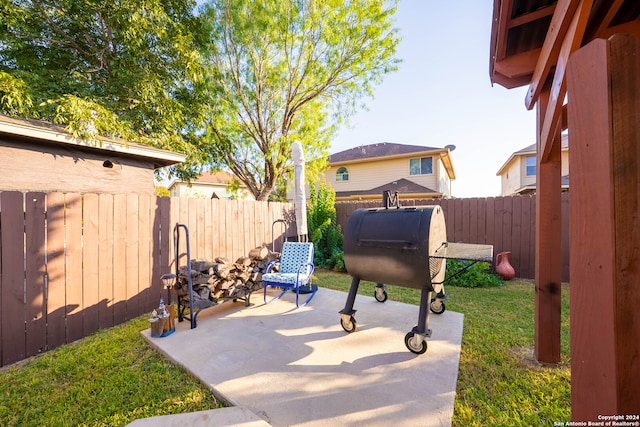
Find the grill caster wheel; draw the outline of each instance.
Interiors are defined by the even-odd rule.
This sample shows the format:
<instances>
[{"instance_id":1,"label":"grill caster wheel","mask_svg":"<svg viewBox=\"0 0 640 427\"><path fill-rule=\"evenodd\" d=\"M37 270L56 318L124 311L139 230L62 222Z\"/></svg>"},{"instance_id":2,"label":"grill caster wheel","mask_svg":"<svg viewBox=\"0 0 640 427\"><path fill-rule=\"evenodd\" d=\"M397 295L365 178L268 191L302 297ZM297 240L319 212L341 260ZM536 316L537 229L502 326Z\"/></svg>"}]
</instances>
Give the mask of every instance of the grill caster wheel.
<instances>
[{"instance_id":1,"label":"grill caster wheel","mask_svg":"<svg viewBox=\"0 0 640 427\"><path fill-rule=\"evenodd\" d=\"M435 314L439 314L437 315L444 313L446 309L445 304L442 300L436 299L435 299L431 301L430 306L430 310Z\"/></svg>"},{"instance_id":2,"label":"grill caster wheel","mask_svg":"<svg viewBox=\"0 0 640 427\"><path fill-rule=\"evenodd\" d=\"M405 344L408 349L412 352L416 354L422 354L426 352L427 348L427 343L425 339L420 336L416 336L414 332L410 332L405 335Z\"/></svg>"},{"instance_id":3,"label":"grill caster wheel","mask_svg":"<svg viewBox=\"0 0 640 427\"><path fill-rule=\"evenodd\" d=\"M357 324L355 318L351 315L348 319L342 318L341 319L341 325L344 330L349 333L355 332L357 328Z\"/></svg>"},{"instance_id":4,"label":"grill caster wheel","mask_svg":"<svg viewBox=\"0 0 640 427\"><path fill-rule=\"evenodd\" d=\"M386 286L378 284L375 288L375 290L374 294L375 298L378 302L383 303L388 299L388 295L386 291Z\"/></svg>"}]
</instances>

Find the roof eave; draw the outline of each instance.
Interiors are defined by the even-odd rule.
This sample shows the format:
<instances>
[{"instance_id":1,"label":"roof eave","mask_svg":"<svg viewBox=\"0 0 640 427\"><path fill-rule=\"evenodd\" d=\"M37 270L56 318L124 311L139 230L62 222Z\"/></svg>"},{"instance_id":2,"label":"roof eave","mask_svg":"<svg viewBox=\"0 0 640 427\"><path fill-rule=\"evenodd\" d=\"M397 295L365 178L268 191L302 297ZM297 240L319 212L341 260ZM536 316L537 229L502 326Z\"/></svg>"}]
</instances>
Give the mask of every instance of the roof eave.
<instances>
[{"instance_id":1,"label":"roof eave","mask_svg":"<svg viewBox=\"0 0 640 427\"><path fill-rule=\"evenodd\" d=\"M435 192L433 193L408 193L398 194L400 200L432 199L433 198L441 198L445 195L440 192ZM336 201L346 201L369 200L382 200L382 194L377 195L375 194L361 194L363 195L336 196Z\"/></svg>"},{"instance_id":2,"label":"roof eave","mask_svg":"<svg viewBox=\"0 0 640 427\"><path fill-rule=\"evenodd\" d=\"M367 163L381 161L392 159L409 158L414 158L418 156L431 155L437 154L450 151L447 149L442 148L442 149L419 151L408 153L390 155L373 157L356 159L343 161L333 162L328 162L328 167L348 165L348 164Z\"/></svg>"},{"instance_id":3,"label":"roof eave","mask_svg":"<svg viewBox=\"0 0 640 427\"><path fill-rule=\"evenodd\" d=\"M163 150L140 144L126 141L120 142L112 139L102 138L95 138L87 140L76 138L67 132L41 128L29 124L15 123L9 123L0 121L0 133L36 139L51 142L113 152L151 159L156 167L164 167L183 162L186 160L186 155L166 150Z\"/></svg>"}]
</instances>

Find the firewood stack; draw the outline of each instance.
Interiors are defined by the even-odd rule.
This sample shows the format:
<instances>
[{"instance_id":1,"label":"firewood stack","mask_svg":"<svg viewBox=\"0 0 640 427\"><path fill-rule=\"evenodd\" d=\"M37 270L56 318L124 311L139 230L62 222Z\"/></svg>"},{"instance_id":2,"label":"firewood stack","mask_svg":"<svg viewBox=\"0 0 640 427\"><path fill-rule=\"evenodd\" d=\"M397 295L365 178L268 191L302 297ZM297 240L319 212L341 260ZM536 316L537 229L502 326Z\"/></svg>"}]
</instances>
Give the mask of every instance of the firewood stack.
<instances>
[{"instance_id":1,"label":"firewood stack","mask_svg":"<svg viewBox=\"0 0 640 427\"><path fill-rule=\"evenodd\" d=\"M178 279L175 287L181 297L186 297L188 290L188 274L191 275L194 293L193 297L195 305L202 308L216 304L222 299L243 299L247 300L249 295L263 287L262 276L269 262L279 259L281 254L277 252L271 252L267 247L263 246L252 249L246 257L240 257L233 263L222 257L217 257L213 262L202 260L191 260L191 267L189 272L186 265L179 267Z\"/></svg>"}]
</instances>

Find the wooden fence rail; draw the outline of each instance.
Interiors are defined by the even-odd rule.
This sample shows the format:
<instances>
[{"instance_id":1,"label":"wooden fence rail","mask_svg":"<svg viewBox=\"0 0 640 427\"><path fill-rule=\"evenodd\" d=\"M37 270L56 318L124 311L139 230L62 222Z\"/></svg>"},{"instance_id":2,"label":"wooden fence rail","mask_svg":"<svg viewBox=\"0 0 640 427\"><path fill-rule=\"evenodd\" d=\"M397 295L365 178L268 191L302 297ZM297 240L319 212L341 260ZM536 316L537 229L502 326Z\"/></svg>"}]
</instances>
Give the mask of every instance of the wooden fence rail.
<instances>
[{"instance_id":1,"label":"wooden fence rail","mask_svg":"<svg viewBox=\"0 0 640 427\"><path fill-rule=\"evenodd\" d=\"M402 206L413 206L439 204L444 211L447 233L447 239L452 242L458 242L493 245L495 254L505 251L511 251L510 261L516 271L517 276L523 278L535 278L535 237L536 197L531 196L522 196L485 198L447 199L402 201ZM569 282L568 222L569 214L569 193L565 191L562 195L563 249L563 281ZM382 207L382 201L377 202L339 202L335 204L338 223L344 231L350 214L356 209Z\"/></svg>"},{"instance_id":2,"label":"wooden fence rail","mask_svg":"<svg viewBox=\"0 0 640 427\"><path fill-rule=\"evenodd\" d=\"M150 311L164 293L159 279L162 274L174 271L174 227L177 222L188 225L191 257L210 260L220 255L232 260L245 255L254 247L265 244L280 248L286 236L295 235L294 224L273 226L275 220L291 218L292 204L209 199L161 198L140 195L53 193L0 191L0 366L4 366L79 339L100 329L113 326ZM430 200L402 202L406 205L440 204L444 210L448 241L493 244L495 253L511 251L511 261L519 277L533 278L535 271L535 196ZM357 208L381 207L382 202L338 202L336 206L338 224L344 229L350 214ZM568 193L563 193L563 280L568 282ZM180 238L179 259L183 259L186 239Z\"/></svg>"},{"instance_id":3,"label":"wooden fence rail","mask_svg":"<svg viewBox=\"0 0 640 427\"><path fill-rule=\"evenodd\" d=\"M271 226L275 221L287 217L292 209L291 204L211 199L161 198L128 194L25 193L5 190L0 195L0 367L80 339L100 329L119 324L152 310L162 295L166 296L159 278L162 274L174 271L173 228L177 222L188 225L191 257L211 260L219 255L233 260L246 255L250 249L265 244L280 247L285 237L296 233L289 229ZM179 256L184 257L186 239L180 238Z\"/></svg>"}]
</instances>

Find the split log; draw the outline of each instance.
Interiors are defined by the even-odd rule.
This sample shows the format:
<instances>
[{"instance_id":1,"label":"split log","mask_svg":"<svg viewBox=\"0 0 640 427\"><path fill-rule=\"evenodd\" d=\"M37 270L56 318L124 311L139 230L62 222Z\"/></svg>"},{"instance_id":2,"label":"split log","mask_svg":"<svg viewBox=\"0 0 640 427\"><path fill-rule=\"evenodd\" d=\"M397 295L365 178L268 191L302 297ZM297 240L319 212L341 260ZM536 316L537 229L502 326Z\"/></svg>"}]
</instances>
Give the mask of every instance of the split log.
<instances>
[{"instance_id":1,"label":"split log","mask_svg":"<svg viewBox=\"0 0 640 427\"><path fill-rule=\"evenodd\" d=\"M258 260L262 260L268 255L269 251L267 247L263 246L250 250L248 256L253 259Z\"/></svg>"},{"instance_id":2,"label":"split log","mask_svg":"<svg viewBox=\"0 0 640 427\"><path fill-rule=\"evenodd\" d=\"M272 252L264 246L251 249L248 256L239 258L233 263L223 257L216 257L213 262L205 260L191 260L190 267L184 266L179 267L179 276L175 286L176 293L181 293L187 300L188 279L190 274L194 292L191 296L217 303L220 298L245 298L253 292L263 288L262 276L268 263L279 258L281 254Z\"/></svg>"}]
</instances>

